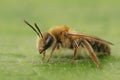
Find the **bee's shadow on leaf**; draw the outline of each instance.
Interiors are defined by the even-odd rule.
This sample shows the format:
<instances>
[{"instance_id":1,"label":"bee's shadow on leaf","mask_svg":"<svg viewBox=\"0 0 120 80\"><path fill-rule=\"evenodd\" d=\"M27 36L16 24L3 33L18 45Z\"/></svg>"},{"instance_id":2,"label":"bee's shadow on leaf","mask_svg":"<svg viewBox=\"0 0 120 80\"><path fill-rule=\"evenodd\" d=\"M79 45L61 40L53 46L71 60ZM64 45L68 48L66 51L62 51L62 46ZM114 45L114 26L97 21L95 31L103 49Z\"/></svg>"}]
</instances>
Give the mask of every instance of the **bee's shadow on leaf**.
<instances>
[{"instance_id":1,"label":"bee's shadow on leaf","mask_svg":"<svg viewBox=\"0 0 120 80\"><path fill-rule=\"evenodd\" d=\"M63 63L61 62L70 63L73 59L73 54L69 54L61 55L63 54L59 55L61 54L57 55L53 55L50 61L50 63ZM92 64L94 64L94 63L89 56L84 56L78 55L74 62L77 63L82 63L86 62L84 63L88 62ZM111 59L115 59L115 57L113 56L97 56L100 63L101 64L103 65L109 63L109 62Z\"/></svg>"}]
</instances>

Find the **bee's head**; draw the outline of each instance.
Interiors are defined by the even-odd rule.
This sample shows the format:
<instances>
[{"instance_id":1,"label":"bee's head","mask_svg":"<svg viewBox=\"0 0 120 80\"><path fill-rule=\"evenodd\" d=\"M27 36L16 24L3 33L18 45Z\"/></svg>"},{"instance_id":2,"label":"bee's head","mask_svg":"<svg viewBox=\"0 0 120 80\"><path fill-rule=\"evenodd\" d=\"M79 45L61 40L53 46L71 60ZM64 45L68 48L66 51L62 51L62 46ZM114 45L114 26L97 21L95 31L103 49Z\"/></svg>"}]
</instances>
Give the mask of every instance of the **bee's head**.
<instances>
[{"instance_id":1,"label":"bee's head","mask_svg":"<svg viewBox=\"0 0 120 80\"><path fill-rule=\"evenodd\" d=\"M46 33L42 36L44 37L38 37L37 42L37 50L38 48L40 55L42 53L49 48L52 44L54 40L52 36L48 33Z\"/></svg>"},{"instance_id":2,"label":"bee's head","mask_svg":"<svg viewBox=\"0 0 120 80\"><path fill-rule=\"evenodd\" d=\"M40 53L42 53L52 45L53 41L53 37L48 33L46 33L43 35L40 30L36 23L34 23L34 26L36 27L34 27L25 20L24 21L29 27L33 29L38 36L37 43L37 49L38 49Z\"/></svg>"}]
</instances>

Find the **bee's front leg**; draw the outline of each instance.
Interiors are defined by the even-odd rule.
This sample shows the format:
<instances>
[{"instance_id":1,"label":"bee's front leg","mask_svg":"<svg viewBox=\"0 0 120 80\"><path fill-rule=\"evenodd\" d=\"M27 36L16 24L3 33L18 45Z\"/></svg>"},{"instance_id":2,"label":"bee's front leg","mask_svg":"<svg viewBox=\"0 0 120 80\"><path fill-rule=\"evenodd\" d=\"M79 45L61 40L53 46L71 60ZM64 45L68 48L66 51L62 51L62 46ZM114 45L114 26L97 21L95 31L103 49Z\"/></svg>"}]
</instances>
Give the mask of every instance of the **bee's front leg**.
<instances>
[{"instance_id":1,"label":"bee's front leg","mask_svg":"<svg viewBox=\"0 0 120 80\"><path fill-rule=\"evenodd\" d=\"M52 48L52 50L48 59L47 62L49 62L51 58L54 51L58 44L56 41Z\"/></svg>"},{"instance_id":2,"label":"bee's front leg","mask_svg":"<svg viewBox=\"0 0 120 80\"><path fill-rule=\"evenodd\" d=\"M42 61L44 61L46 54L45 56L46 51L45 50L42 54Z\"/></svg>"}]
</instances>

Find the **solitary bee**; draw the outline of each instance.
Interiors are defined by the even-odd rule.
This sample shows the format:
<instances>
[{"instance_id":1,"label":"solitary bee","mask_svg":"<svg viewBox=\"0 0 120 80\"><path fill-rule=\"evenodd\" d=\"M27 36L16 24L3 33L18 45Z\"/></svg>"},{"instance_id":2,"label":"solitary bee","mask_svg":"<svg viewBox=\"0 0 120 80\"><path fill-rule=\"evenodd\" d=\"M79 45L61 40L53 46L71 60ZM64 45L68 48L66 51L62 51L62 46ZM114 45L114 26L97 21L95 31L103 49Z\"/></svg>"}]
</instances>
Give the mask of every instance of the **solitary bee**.
<instances>
[{"instance_id":1,"label":"solitary bee","mask_svg":"<svg viewBox=\"0 0 120 80\"><path fill-rule=\"evenodd\" d=\"M87 52L90 57L96 65L98 67L100 67L99 60L98 62L97 54L94 53L97 52L102 52L104 56L105 55L110 55L110 49L109 45L113 45L112 43L97 37L81 33L71 30L72 29L68 26L64 25L53 27L49 29L48 30L48 31L43 34L41 32L37 24L35 22L34 25L36 27L34 27L25 20L23 21L34 30L38 36L37 37L37 48L40 54L42 53L43 54L42 59L43 61L45 57L45 53L48 48L52 47L52 49L50 53L50 55L48 59L48 62L52 56L53 53L56 48L65 48L63 47L68 48L74 50L74 56L72 62L77 58L77 53L78 49L80 46L86 49Z\"/></svg>"}]
</instances>

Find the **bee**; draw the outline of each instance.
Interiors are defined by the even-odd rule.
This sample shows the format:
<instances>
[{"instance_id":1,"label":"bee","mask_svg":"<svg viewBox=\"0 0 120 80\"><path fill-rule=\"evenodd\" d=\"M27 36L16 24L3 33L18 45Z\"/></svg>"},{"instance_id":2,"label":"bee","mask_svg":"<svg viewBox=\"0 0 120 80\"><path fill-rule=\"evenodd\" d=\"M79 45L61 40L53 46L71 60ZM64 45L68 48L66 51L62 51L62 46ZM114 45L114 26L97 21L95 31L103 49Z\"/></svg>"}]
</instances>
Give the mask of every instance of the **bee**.
<instances>
[{"instance_id":1,"label":"bee","mask_svg":"<svg viewBox=\"0 0 120 80\"><path fill-rule=\"evenodd\" d=\"M49 62L55 49L57 49L61 47L62 48L68 48L73 50L74 51L74 55L72 61L73 63L76 58L77 58L78 50L80 46L86 49L87 52L90 57L96 65L98 67L100 67L100 64L96 53L94 52L102 52L104 56L105 55L109 55L111 54L110 50L110 46L108 45L114 45L111 42L104 40L95 36L89 35L82 33L76 32L78 31L73 31L70 27L66 25L56 26L49 29L43 34L41 32L37 24L35 22L34 25L36 27L34 27L25 20L23 21L36 32L37 36L37 48L40 54L42 53L43 54L42 59L43 61L45 57L46 50L51 47L52 48L50 54L49 59L48 57L48 62Z\"/></svg>"}]
</instances>

